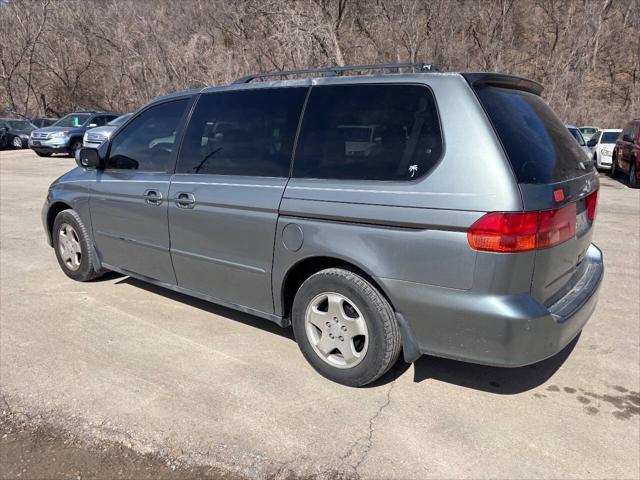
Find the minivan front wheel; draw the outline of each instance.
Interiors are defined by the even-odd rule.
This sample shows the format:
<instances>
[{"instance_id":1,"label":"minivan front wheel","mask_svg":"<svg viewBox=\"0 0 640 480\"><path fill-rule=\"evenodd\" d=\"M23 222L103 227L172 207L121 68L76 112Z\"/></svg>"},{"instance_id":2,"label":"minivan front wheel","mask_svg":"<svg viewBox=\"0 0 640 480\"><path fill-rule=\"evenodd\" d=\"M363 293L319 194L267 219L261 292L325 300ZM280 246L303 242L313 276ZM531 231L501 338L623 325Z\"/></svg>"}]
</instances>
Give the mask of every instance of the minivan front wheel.
<instances>
[{"instance_id":1,"label":"minivan front wheel","mask_svg":"<svg viewBox=\"0 0 640 480\"><path fill-rule=\"evenodd\" d=\"M88 281L96 278L105 273L101 270L96 270L93 258L93 250L91 244L89 235L85 226L79 216L74 210L68 209L61 212L55 217L52 233L52 240L58 262L61 268L66 275L71 278L78 281Z\"/></svg>"},{"instance_id":2,"label":"minivan front wheel","mask_svg":"<svg viewBox=\"0 0 640 480\"><path fill-rule=\"evenodd\" d=\"M296 340L304 356L320 374L336 382L351 386L362 386L372 382L385 373L396 361L400 352L401 338L394 312L384 296L364 278L348 270L333 268L315 273L303 283L296 294L292 310L292 322Z\"/></svg>"}]
</instances>

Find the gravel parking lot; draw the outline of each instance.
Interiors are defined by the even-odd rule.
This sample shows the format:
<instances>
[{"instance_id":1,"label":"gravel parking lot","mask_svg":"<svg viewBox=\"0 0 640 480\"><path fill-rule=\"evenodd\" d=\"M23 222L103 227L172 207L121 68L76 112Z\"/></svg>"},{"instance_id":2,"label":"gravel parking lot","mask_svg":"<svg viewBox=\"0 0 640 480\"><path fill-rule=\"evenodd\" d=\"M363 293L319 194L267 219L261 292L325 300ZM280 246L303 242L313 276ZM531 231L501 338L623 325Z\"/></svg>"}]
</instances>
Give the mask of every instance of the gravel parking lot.
<instances>
[{"instance_id":1,"label":"gravel parking lot","mask_svg":"<svg viewBox=\"0 0 640 480\"><path fill-rule=\"evenodd\" d=\"M578 340L554 358L533 366L506 370L423 356L414 366L399 364L371 388L353 389L324 380L305 362L289 332L265 321L114 274L93 283L74 283L59 270L53 251L46 245L39 213L50 181L74 166L72 158L38 158L29 151L1 151L0 156L1 229L0 356L0 409L20 422L37 424L89 445L116 444L138 453L155 455L171 465L209 466L241 476L286 478L300 476L376 478L639 478L640 466L640 192L603 175L594 242L605 252L606 272L597 310Z\"/></svg>"}]
</instances>

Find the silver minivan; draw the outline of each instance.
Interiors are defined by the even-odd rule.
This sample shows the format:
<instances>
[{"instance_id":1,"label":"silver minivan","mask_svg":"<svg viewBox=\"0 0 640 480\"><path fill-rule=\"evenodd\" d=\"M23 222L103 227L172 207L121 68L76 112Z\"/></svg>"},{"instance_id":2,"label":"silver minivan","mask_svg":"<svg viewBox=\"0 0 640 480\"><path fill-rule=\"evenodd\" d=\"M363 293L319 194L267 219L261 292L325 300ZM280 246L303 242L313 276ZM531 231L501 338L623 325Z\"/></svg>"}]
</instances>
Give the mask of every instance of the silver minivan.
<instances>
[{"instance_id":1,"label":"silver minivan","mask_svg":"<svg viewBox=\"0 0 640 480\"><path fill-rule=\"evenodd\" d=\"M534 363L556 354L580 333L595 307L603 272L602 252L591 243L599 184L597 175L569 132L540 97L542 87L533 81L504 74L480 73L440 73L426 69L411 73L342 76L343 70L367 70L361 66L253 75L228 85L180 92L154 100L136 112L98 149L81 149L77 167L52 183L41 215L47 236L63 271L74 280L89 281L110 270L249 313L286 327L291 325L303 355L320 374L345 385L362 386L382 376L402 354L409 363L426 354L509 368ZM315 74L317 78L270 80L298 73Z\"/></svg>"}]
</instances>

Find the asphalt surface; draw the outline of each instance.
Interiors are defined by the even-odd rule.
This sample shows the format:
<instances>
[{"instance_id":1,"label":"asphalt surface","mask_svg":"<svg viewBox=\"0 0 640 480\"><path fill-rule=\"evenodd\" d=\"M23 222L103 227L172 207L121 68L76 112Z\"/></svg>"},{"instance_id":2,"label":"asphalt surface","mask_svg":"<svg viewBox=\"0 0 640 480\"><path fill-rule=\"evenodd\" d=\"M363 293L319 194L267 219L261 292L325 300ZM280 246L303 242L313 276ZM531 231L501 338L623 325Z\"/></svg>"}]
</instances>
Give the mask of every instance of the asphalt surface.
<instances>
[{"instance_id":1,"label":"asphalt surface","mask_svg":"<svg viewBox=\"0 0 640 480\"><path fill-rule=\"evenodd\" d=\"M594 242L605 252L606 272L598 307L579 339L554 358L533 366L506 370L422 356L414 366L400 364L374 386L358 390L334 384L317 375L301 356L289 330L281 330L265 321L113 274L93 283L75 283L58 269L53 251L46 245L39 214L49 182L75 165L71 158L38 158L29 151L0 153L0 408L25 422L38 423L92 443L115 442L142 454L154 454L180 464L208 466L251 477L337 476L367 478L639 478L640 466L640 190L631 190L622 182L603 176Z\"/></svg>"}]
</instances>

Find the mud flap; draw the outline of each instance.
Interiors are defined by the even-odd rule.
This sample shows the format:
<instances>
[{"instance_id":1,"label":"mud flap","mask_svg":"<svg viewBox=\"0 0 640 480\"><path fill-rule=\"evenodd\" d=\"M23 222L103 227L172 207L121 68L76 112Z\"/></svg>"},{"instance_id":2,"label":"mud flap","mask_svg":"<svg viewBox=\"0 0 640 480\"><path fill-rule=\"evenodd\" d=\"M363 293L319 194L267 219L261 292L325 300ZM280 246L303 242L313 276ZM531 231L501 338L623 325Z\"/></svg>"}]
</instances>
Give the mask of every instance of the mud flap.
<instances>
[{"instance_id":1,"label":"mud flap","mask_svg":"<svg viewBox=\"0 0 640 480\"><path fill-rule=\"evenodd\" d=\"M403 315L396 311L395 314L400 330L402 338L402 345L404 361L407 363L413 363L422 355L416 343L410 327Z\"/></svg>"}]
</instances>

